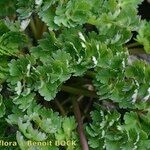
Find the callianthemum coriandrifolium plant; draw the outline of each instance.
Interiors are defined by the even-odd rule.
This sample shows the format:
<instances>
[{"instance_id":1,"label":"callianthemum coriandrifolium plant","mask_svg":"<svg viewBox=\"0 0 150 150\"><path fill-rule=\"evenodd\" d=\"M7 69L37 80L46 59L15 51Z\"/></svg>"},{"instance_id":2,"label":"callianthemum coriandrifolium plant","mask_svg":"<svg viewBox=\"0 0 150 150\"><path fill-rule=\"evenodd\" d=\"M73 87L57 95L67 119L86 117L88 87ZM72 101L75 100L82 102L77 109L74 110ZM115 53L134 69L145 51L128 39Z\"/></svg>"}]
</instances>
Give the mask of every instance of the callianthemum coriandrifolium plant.
<instances>
[{"instance_id":1,"label":"callianthemum coriandrifolium plant","mask_svg":"<svg viewBox=\"0 0 150 150\"><path fill-rule=\"evenodd\" d=\"M150 52L150 23L141 19L138 13L138 7L142 2L142 0L64 0L14 0L9 2L2 0L0 3L0 66L0 114L1 122L0 126L3 131L0 131L0 140L7 141L17 141L18 145L15 147L10 144L10 149L33 150L37 149L40 150L89 150L150 150L150 131L149 127L150 123L149 117L150 113L150 67L149 62L142 60L130 60L130 55L135 55L142 52L146 54ZM49 141L51 143L44 146L37 143ZM57 144L61 141L69 144ZM28 141L36 143L29 145ZM133 32L137 34L133 39ZM0 145L5 150L5 146Z\"/></svg>"}]
</instances>

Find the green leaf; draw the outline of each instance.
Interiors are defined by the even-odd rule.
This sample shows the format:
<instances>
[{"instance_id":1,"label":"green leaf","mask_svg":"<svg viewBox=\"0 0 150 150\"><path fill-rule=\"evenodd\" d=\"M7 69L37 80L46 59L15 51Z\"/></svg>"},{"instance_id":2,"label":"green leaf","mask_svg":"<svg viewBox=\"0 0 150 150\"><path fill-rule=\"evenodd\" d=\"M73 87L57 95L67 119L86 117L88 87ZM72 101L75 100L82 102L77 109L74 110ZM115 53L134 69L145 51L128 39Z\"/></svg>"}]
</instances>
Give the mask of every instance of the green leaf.
<instances>
[{"instance_id":1,"label":"green leaf","mask_svg":"<svg viewBox=\"0 0 150 150\"><path fill-rule=\"evenodd\" d=\"M140 29L139 27L137 38L136 36L137 39L136 40L141 44L144 46L144 50L148 53L150 53L150 33L149 35L150 29L150 22L143 21L141 24Z\"/></svg>"},{"instance_id":2,"label":"green leaf","mask_svg":"<svg viewBox=\"0 0 150 150\"><path fill-rule=\"evenodd\" d=\"M17 56L20 52L21 54L21 50L20 49L23 45L23 44L27 43L27 40L25 35L19 32L16 32L10 31L8 32L3 34L0 38L0 55L13 56Z\"/></svg>"},{"instance_id":3,"label":"green leaf","mask_svg":"<svg viewBox=\"0 0 150 150\"><path fill-rule=\"evenodd\" d=\"M3 98L1 94L0 96L0 118L2 118L5 114L6 108L3 102Z\"/></svg>"},{"instance_id":4,"label":"green leaf","mask_svg":"<svg viewBox=\"0 0 150 150\"><path fill-rule=\"evenodd\" d=\"M10 0L12 1L8 0L1 0L0 3L0 16L3 17L7 16L11 16L15 15L16 10L16 6L17 0Z\"/></svg>"},{"instance_id":5,"label":"green leaf","mask_svg":"<svg viewBox=\"0 0 150 150\"><path fill-rule=\"evenodd\" d=\"M22 109L22 111L24 111L29 108L32 103L32 102L34 99L35 94L33 93L31 93L25 96L17 96L17 97L13 99L13 102L17 105L20 105L18 107L20 108L18 109Z\"/></svg>"}]
</instances>

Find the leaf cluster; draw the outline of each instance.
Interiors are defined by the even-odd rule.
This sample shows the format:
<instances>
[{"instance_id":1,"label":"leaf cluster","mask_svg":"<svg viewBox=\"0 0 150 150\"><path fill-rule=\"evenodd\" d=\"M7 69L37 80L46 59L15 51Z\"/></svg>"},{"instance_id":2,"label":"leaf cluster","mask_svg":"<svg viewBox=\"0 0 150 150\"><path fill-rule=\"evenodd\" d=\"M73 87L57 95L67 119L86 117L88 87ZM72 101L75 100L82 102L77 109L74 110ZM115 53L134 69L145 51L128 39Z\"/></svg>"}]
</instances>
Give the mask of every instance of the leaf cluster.
<instances>
[{"instance_id":1,"label":"leaf cluster","mask_svg":"<svg viewBox=\"0 0 150 150\"><path fill-rule=\"evenodd\" d=\"M7 131L5 124L13 129L12 138L17 140L20 149L25 150L57 150L61 149L74 150L80 150L83 146L80 125L85 126L84 131L87 137L89 149L136 150L146 150L150 149L149 121L150 109L150 68L149 63L143 60L129 61L132 46L128 46L128 42L133 38L133 32L137 32L136 40L146 54L150 52L150 36L149 32L150 26L149 22L141 20L137 10L142 0L67 0L25 0L11 1L6 5L7 1L2 0L0 3L0 16L8 18L0 20L0 100L0 118L2 118L2 128ZM69 141L76 141L76 145L68 145L64 146L48 145L43 147L38 145L28 146L28 140L39 142L52 141L54 144L56 140ZM74 107L74 95L80 105L79 110ZM95 103L95 108L89 104L85 107L80 104L84 105L88 102ZM0 132L0 137L5 136L5 132ZM91 117L85 114L91 111ZM8 11L7 7L14 8ZM61 114L57 113L58 109L60 109ZM81 113L84 118L79 118ZM54 107L56 102L58 108ZM73 107L74 109L75 118L73 114ZM63 87L69 87L67 90ZM86 98L87 102L83 102ZM77 129L80 130L78 134Z\"/></svg>"}]
</instances>

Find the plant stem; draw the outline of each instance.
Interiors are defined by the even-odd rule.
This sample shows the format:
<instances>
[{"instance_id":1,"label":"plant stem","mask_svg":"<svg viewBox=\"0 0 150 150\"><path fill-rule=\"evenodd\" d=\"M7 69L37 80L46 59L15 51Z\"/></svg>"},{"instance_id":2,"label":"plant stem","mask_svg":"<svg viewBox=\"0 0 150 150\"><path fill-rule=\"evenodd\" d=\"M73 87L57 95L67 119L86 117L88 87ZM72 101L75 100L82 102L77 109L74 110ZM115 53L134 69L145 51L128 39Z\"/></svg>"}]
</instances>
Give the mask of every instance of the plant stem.
<instances>
[{"instance_id":1,"label":"plant stem","mask_svg":"<svg viewBox=\"0 0 150 150\"><path fill-rule=\"evenodd\" d=\"M88 143L84 133L83 125L83 121L81 115L80 109L78 103L75 99L74 97L73 99L74 113L77 121L78 123L78 130L80 137L80 141L82 148L82 150L89 150Z\"/></svg>"},{"instance_id":2,"label":"plant stem","mask_svg":"<svg viewBox=\"0 0 150 150\"><path fill-rule=\"evenodd\" d=\"M87 76L91 78L95 78L96 74L95 72L91 71L87 71L86 73L86 77Z\"/></svg>"},{"instance_id":3,"label":"plant stem","mask_svg":"<svg viewBox=\"0 0 150 150\"><path fill-rule=\"evenodd\" d=\"M135 43L131 43L126 45L127 48L133 48L138 46L141 45L140 43L136 42Z\"/></svg>"},{"instance_id":4,"label":"plant stem","mask_svg":"<svg viewBox=\"0 0 150 150\"><path fill-rule=\"evenodd\" d=\"M146 53L143 48L131 48L133 49L129 49L129 53L132 55L142 54L146 54Z\"/></svg>"},{"instance_id":5,"label":"plant stem","mask_svg":"<svg viewBox=\"0 0 150 150\"><path fill-rule=\"evenodd\" d=\"M63 85L61 88L62 91L70 93L76 95L83 95L89 97L98 98L98 97L95 92L90 91L88 90L82 89L78 89L76 88Z\"/></svg>"},{"instance_id":6,"label":"plant stem","mask_svg":"<svg viewBox=\"0 0 150 150\"><path fill-rule=\"evenodd\" d=\"M31 19L30 24L31 29L33 33L35 39L37 39L37 33L35 24L33 19Z\"/></svg>"},{"instance_id":7,"label":"plant stem","mask_svg":"<svg viewBox=\"0 0 150 150\"><path fill-rule=\"evenodd\" d=\"M55 102L60 111L63 117L64 115L65 117L65 113L66 114L64 109L57 99L56 98Z\"/></svg>"},{"instance_id":8,"label":"plant stem","mask_svg":"<svg viewBox=\"0 0 150 150\"><path fill-rule=\"evenodd\" d=\"M37 28L38 32L37 37L38 39L42 39L41 38L43 34L43 32L44 32L47 30L47 26L40 20L38 16L35 16L35 24Z\"/></svg>"},{"instance_id":9,"label":"plant stem","mask_svg":"<svg viewBox=\"0 0 150 150\"><path fill-rule=\"evenodd\" d=\"M47 26L43 23L41 30L41 37L43 33L47 31Z\"/></svg>"},{"instance_id":10,"label":"plant stem","mask_svg":"<svg viewBox=\"0 0 150 150\"><path fill-rule=\"evenodd\" d=\"M90 100L85 108L84 112L85 114L88 113L89 110L92 104L93 98L90 98Z\"/></svg>"}]
</instances>

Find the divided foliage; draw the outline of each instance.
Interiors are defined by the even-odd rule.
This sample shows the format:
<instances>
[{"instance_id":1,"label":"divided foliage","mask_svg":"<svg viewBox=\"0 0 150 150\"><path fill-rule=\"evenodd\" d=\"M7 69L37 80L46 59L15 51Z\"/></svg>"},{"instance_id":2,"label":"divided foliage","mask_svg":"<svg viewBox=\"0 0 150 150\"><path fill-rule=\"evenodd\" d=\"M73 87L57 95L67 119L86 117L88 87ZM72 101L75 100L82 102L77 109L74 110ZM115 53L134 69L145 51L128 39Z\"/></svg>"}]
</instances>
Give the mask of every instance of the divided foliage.
<instances>
[{"instance_id":1,"label":"divided foliage","mask_svg":"<svg viewBox=\"0 0 150 150\"><path fill-rule=\"evenodd\" d=\"M56 102L59 95L59 91L63 92L63 86L74 78L85 78L88 72L92 72L92 89L96 91L95 106L91 108L91 118L86 118L84 124L84 129L90 150L149 150L150 148L150 119L150 67L149 63L143 60L138 60L130 62L129 58L130 54L130 49L127 44L133 38L133 32L137 33L135 41L142 46L145 53L150 53L150 22L143 20L137 15L138 11L138 7L142 2L142 0L47 0L15 0L11 1L3 0L0 3L0 14L1 18L0 25L0 102L0 117L2 120L0 127L5 130L0 133L1 140L17 140L18 146L11 149L32 150L61 150L63 146L58 146L54 144L45 146L33 145L28 145L28 141L52 141L53 144L57 141L75 141L76 145L65 145L63 148L67 150L80 150L82 146L77 128L78 124L70 109L68 114L63 116L58 113L52 102ZM62 93L61 103L66 101ZM68 94L70 102L74 94ZM79 89L84 85L79 85ZM112 106L107 105L103 105L108 103ZM70 108L67 104L65 107ZM91 32L88 28L92 28Z\"/></svg>"}]
</instances>

